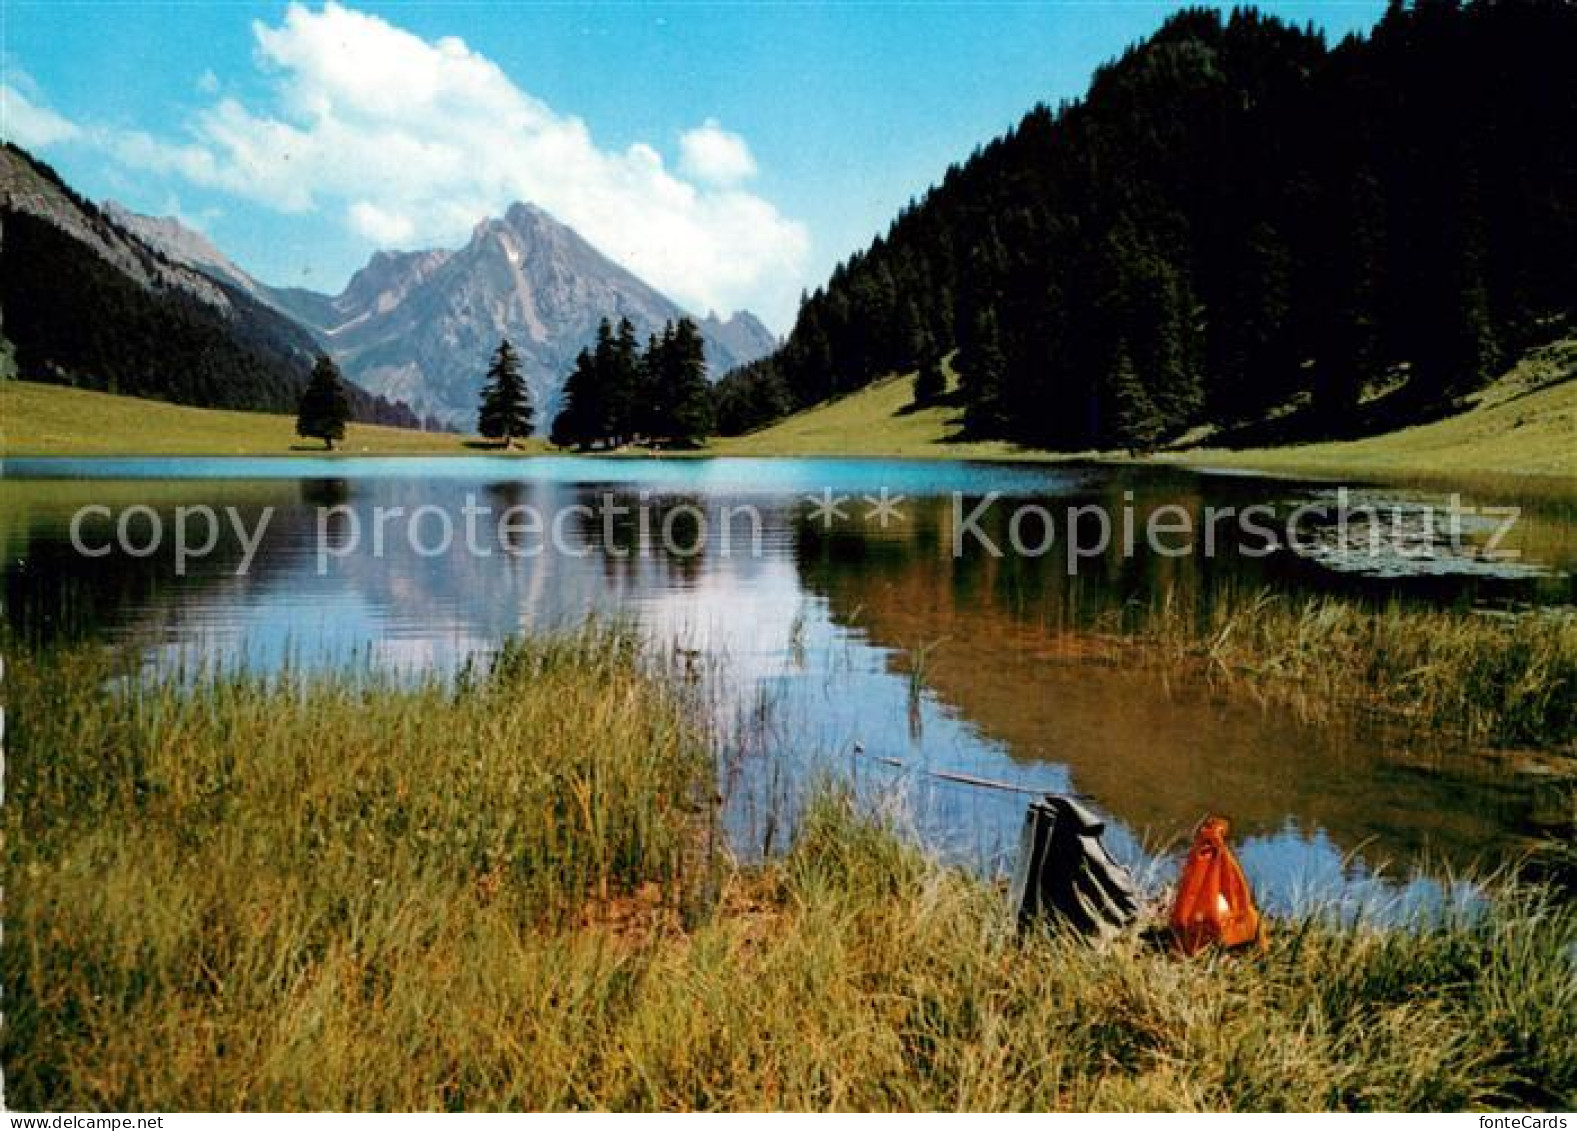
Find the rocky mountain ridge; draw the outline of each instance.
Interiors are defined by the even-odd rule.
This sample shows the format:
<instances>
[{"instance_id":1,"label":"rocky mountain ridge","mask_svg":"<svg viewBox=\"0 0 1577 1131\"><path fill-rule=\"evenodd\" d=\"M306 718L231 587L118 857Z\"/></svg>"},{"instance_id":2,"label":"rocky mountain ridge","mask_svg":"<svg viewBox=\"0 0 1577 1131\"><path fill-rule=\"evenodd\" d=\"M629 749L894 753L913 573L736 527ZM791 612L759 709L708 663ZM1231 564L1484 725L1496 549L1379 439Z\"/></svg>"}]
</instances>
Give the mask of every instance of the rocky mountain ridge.
<instances>
[{"instance_id":1,"label":"rocky mountain ridge","mask_svg":"<svg viewBox=\"0 0 1577 1131\"><path fill-rule=\"evenodd\" d=\"M578 352L593 340L600 319L628 317L643 337L688 313L677 304L602 254L573 230L534 205L516 203L502 217L480 220L462 248L376 252L337 296L259 284L178 220L140 217L121 208L116 211L171 258L235 283L308 328L352 380L381 395L406 401L422 415L462 429L473 427L479 386L488 358L500 338L508 337L519 351L542 429L558 409L564 380ZM774 337L752 314L740 311L725 319L712 314L698 320L713 377L767 354L777 345Z\"/></svg>"}]
</instances>

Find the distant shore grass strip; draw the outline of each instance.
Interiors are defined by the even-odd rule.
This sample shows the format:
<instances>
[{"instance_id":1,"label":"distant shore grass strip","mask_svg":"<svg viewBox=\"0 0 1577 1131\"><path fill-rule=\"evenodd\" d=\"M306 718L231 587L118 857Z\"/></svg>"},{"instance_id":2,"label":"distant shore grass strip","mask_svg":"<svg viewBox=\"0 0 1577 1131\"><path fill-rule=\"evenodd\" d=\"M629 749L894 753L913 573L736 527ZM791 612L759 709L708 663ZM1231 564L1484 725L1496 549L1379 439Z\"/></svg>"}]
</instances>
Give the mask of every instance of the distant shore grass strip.
<instances>
[{"instance_id":1,"label":"distant shore grass strip","mask_svg":"<svg viewBox=\"0 0 1577 1131\"><path fill-rule=\"evenodd\" d=\"M998 889L936 861L832 791L810 806L784 859L721 877L695 858L698 799L711 788L707 739L684 675L659 669L626 632L598 629L519 645L452 685L402 684L359 673L266 678L236 673L132 682L100 651L9 652L5 679L10 759L5 826L7 925L0 966L7 992L3 1050L9 1103L41 1109L864 1108L1567 1108L1577 1099L1577 914L1545 893L1503 890L1484 916L1409 930L1278 923L1266 955L1185 961L1133 938L1100 949L1051 933L1018 940Z\"/></svg>"}]
</instances>

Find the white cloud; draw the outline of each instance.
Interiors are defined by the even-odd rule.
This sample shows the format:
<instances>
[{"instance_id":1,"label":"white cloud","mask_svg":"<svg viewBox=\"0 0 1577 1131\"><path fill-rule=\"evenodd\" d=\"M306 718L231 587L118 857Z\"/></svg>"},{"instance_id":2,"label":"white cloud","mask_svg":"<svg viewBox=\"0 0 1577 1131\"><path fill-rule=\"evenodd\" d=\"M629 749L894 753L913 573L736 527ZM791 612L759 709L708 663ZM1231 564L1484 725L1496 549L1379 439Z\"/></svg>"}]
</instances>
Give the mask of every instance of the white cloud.
<instances>
[{"instance_id":1,"label":"white cloud","mask_svg":"<svg viewBox=\"0 0 1577 1131\"><path fill-rule=\"evenodd\" d=\"M414 222L407 216L390 212L368 201L358 201L351 205L347 213L351 226L378 245L397 245L410 240L416 229Z\"/></svg>"},{"instance_id":2,"label":"white cloud","mask_svg":"<svg viewBox=\"0 0 1577 1131\"><path fill-rule=\"evenodd\" d=\"M756 163L744 138L737 134L724 130L716 119L709 119L701 126L686 132L680 137L681 171L698 180L716 185L732 185L754 176L757 171Z\"/></svg>"},{"instance_id":3,"label":"white cloud","mask_svg":"<svg viewBox=\"0 0 1577 1131\"><path fill-rule=\"evenodd\" d=\"M168 143L141 131L93 130L90 135L94 143L124 164L162 174L178 175L197 184L213 187L228 187L213 154L200 145Z\"/></svg>"},{"instance_id":4,"label":"white cloud","mask_svg":"<svg viewBox=\"0 0 1577 1131\"><path fill-rule=\"evenodd\" d=\"M79 127L54 111L36 104L10 83L0 84L0 136L25 148L34 149L76 139L81 133Z\"/></svg>"},{"instance_id":5,"label":"white cloud","mask_svg":"<svg viewBox=\"0 0 1577 1131\"><path fill-rule=\"evenodd\" d=\"M517 86L498 66L453 36L428 41L375 17L330 2L317 11L292 3L278 27L254 22L257 64L275 80L276 104L257 108L225 97L196 113L185 141L167 141L142 133L115 132L102 142L120 161L239 196L288 214L334 208L358 236L377 245L461 243L477 220L522 199L545 208L630 270L697 312L749 306L779 325L791 317L809 242L804 226L781 215L771 203L738 187L756 168L745 141L711 121L682 135L680 172L670 171L658 150L641 143L620 151L599 149L583 120L556 111Z\"/></svg>"},{"instance_id":6,"label":"white cloud","mask_svg":"<svg viewBox=\"0 0 1577 1131\"><path fill-rule=\"evenodd\" d=\"M210 230L213 223L223 215L223 210L212 206L192 211L183 206L181 198L172 192L165 195L154 215L174 217L185 227L206 235Z\"/></svg>"}]
</instances>

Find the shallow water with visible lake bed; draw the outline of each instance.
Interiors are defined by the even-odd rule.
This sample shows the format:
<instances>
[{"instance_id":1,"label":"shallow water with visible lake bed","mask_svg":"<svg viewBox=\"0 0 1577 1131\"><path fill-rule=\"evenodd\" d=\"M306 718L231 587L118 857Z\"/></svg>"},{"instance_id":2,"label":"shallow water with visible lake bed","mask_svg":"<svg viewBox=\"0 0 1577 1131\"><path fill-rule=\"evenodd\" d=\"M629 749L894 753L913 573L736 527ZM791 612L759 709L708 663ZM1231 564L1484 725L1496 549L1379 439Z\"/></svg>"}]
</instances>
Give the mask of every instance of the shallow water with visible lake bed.
<instances>
[{"instance_id":1,"label":"shallow water with visible lake bed","mask_svg":"<svg viewBox=\"0 0 1577 1131\"><path fill-rule=\"evenodd\" d=\"M514 635L572 625L592 614L631 618L655 641L706 672L727 737L719 771L735 848L747 854L782 845L804 787L822 773L849 779L871 803L892 805L942 852L998 870L1011 865L1027 790L1078 790L1113 818L1109 835L1118 856L1156 872L1206 810L1228 814L1249 875L1271 910L1335 899L1409 906L1462 894L1440 878L1457 869L1493 867L1523 847L1552 786L1518 759L1487 757L1442 734L1404 733L1337 712L1313 720L1247 691L1117 662L1080 642L1126 607L1171 600L1199 609L1260 590L1330 593L1503 613L1573 605L1577 496L1532 499L1502 544L1521 556L1499 560L1483 551L1499 520L1475 514L1453 550L1435 514L1441 495L1365 487L1354 500L1400 514L1391 537L1364 520L1342 531L1314 522L1306 551L1263 553L1265 542L1230 515L1206 547L1206 512L1264 507L1261 526L1276 530L1292 509L1328 498L1334 486L1156 468L797 459L10 459L6 460L0 482L0 576L10 628L39 639L90 638L138 649L150 667L236 662L264 669L359 662L449 673ZM1173 527L1190 518L1194 539L1149 537L1152 526ZM1107 545L1097 547L1097 510L1108 517Z\"/></svg>"}]
</instances>

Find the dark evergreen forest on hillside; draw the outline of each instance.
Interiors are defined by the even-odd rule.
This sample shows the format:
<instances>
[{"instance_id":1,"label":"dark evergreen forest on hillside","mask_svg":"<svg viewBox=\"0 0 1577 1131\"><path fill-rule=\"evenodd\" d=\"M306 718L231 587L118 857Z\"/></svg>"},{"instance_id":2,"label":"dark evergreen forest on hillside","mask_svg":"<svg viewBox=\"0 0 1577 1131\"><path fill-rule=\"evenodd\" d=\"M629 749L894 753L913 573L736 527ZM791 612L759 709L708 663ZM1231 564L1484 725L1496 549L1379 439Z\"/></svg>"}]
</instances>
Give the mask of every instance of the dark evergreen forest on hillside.
<instances>
[{"instance_id":1,"label":"dark evergreen forest on hillside","mask_svg":"<svg viewBox=\"0 0 1577 1131\"><path fill-rule=\"evenodd\" d=\"M777 354L727 375L716 390L719 427L733 434L953 351L969 432L1058 448L1146 444L1199 423L1251 423L1289 405L1304 432L1335 435L1435 412L1484 381L1514 351L1568 331L1577 306L1577 6L1565 3L1423 0L1390 8L1371 35L1328 45L1319 34L1256 12L1187 10L1095 75L1084 100L1030 111L1012 131L976 152L803 302L794 330ZM1359 397L1381 381L1399 390L1376 406Z\"/></svg>"},{"instance_id":2,"label":"dark evergreen forest on hillside","mask_svg":"<svg viewBox=\"0 0 1577 1131\"><path fill-rule=\"evenodd\" d=\"M207 407L294 413L319 347L305 330L239 290L214 279L232 305L229 313L178 287L146 287L111 264L64 229L28 211L5 209L0 219L4 239L0 244L0 308L4 313L4 336L11 341L20 373L31 379ZM347 384L352 417L367 422L419 428L420 422L407 406ZM11 145L8 151L28 162L95 222L111 226L128 242L138 241L66 185L50 167ZM143 247L144 255L163 260L159 252Z\"/></svg>"}]
</instances>

